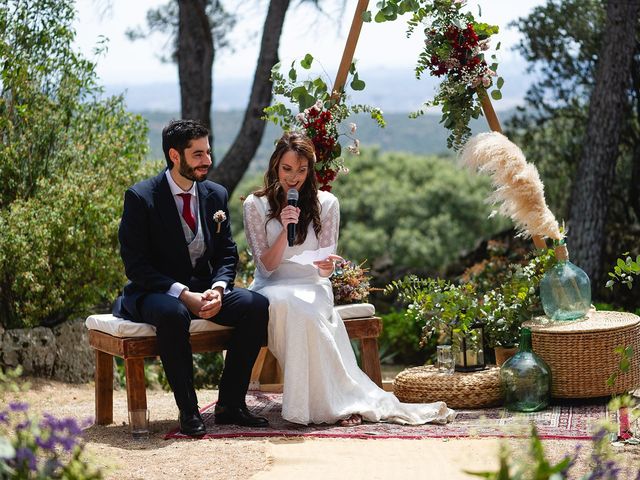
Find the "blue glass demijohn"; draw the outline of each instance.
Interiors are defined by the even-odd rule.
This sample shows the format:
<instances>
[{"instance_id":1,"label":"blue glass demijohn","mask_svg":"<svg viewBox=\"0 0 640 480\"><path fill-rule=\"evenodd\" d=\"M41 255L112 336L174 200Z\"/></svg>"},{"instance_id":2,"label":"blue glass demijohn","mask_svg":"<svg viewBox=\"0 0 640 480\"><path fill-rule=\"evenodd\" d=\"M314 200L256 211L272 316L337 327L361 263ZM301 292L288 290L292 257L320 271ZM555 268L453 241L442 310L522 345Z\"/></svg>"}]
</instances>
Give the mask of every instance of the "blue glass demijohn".
<instances>
[{"instance_id":1,"label":"blue glass demijohn","mask_svg":"<svg viewBox=\"0 0 640 480\"><path fill-rule=\"evenodd\" d=\"M555 249L556 255L556 264L545 273L540 283L540 297L545 314L550 320L572 320L584 317L591 307L591 290L589 277L584 271L569 261L566 246L561 245Z\"/></svg>"},{"instance_id":2,"label":"blue glass demijohn","mask_svg":"<svg viewBox=\"0 0 640 480\"><path fill-rule=\"evenodd\" d=\"M500 381L505 400L505 407L510 410L525 412L532 412L544 409L549 405L551 386L551 369L544 360L532 351L531 332L528 328L522 328L518 352L506 361L500 369Z\"/></svg>"}]
</instances>

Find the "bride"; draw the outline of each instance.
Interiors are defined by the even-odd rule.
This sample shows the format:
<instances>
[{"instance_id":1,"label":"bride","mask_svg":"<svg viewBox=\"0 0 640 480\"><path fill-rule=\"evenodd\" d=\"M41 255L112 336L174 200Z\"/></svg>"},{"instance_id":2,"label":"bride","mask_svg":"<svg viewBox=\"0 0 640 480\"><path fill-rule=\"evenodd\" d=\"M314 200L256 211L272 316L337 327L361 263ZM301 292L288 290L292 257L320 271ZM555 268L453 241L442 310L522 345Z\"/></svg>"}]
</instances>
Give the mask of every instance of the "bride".
<instances>
[{"instance_id":1,"label":"bride","mask_svg":"<svg viewBox=\"0 0 640 480\"><path fill-rule=\"evenodd\" d=\"M338 423L344 426L358 425L363 420L374 422L383 421L405 424L444 423L452 420L455 413L442 402L427 404L403 404L392 394L381 389L358 367L343 321L334 309L332 289L329 278L333 272L334 261L342 258L335 254L339 228L339 202L330 192L318 191L315 169L314 147L310 139L301 133L290 132L280 138L271 157L262 188L247 197L244 203L244 225L247 238L256 266L255 279L251 289L267 297L270 302L270 317L268 331L268 345L284 372L282 417L288 421L301 424L318 423ZM290 260L294 255L329 247L332 254L313 264L301 264ZM287 191L295 188L299 193L299 208L287 204ZM288 247L286 227L290 224L296 224L294 247Z\"/></svg>"}]
</instances>

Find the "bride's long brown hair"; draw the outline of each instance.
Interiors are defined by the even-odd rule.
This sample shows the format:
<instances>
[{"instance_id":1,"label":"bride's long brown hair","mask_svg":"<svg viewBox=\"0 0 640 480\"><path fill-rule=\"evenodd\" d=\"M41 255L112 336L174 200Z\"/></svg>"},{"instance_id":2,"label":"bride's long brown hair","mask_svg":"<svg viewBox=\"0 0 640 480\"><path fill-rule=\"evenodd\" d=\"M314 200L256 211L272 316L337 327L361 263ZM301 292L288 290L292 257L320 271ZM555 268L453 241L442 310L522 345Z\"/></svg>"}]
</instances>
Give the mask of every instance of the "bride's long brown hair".
<instances>
[{"instance_id":1,"label":"bride's long brown hair","mask_svg":"<svg viewBox=\"0 0 640 480\"><path fill-rule=\"evenodd\" d=\"M252 193L259 197L266 196L270 207L270 211L267 217L267 222L279 218L282 210L287 203L286 194L279 181L278 171L282 157L289 151L293 151L299 159L305 158L308 162L308 174L299 192L298 206L301 210L296 230L296 236L294 244L299 245L305 241L307 234L308 227L312 222L315 235L319 236L321 230L320 215L320 205L318 199L318 186L315 171L315 152L313 142L305 135L298 132L285 132L278 141L269 162L268 168L264 176L264 183L262 188Z\"/></svg>"}]
</instances>

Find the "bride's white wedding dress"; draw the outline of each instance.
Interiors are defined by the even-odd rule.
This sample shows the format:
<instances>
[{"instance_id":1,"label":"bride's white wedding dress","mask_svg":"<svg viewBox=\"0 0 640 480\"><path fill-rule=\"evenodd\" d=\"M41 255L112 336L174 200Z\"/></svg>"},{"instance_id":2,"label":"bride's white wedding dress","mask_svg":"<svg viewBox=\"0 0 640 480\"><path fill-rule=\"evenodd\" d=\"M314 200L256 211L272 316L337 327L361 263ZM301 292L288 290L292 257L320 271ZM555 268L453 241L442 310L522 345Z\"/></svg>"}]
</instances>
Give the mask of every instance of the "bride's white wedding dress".
<instances>
[{"instance_id":1,"label":"bride's white wedding dress","mask_svg":"<svg viewBox=\"0 0 640 480\"><path fill-rule=\"evenodd\" d=\"M282 415L285 420L301 424L318 423L333 423L357 413L365 420L374 422L383 421L404 424L445 423L452 420L455 414L442 402L427 404L401 404L394 395L379 388L358 366L343 321L334 309L333 296L330 280L319 276L316 266L296 264L288 259L305 251L337 245L339 225L339 206L337 198L330 193L321 191L320 195L322 231L317 239L311 224L304 244L286 248L280 266L270 273L259 261L262 255L274 242L282 230L282 225L275 219L265 224L269 209L267 198L249 195L244 204L244 225L247 238L256 266L254 283L250 288L267 297L270 302L270 317L268 331L268 346L284 370L284 383Z\"/></svg>"}]
</instances>

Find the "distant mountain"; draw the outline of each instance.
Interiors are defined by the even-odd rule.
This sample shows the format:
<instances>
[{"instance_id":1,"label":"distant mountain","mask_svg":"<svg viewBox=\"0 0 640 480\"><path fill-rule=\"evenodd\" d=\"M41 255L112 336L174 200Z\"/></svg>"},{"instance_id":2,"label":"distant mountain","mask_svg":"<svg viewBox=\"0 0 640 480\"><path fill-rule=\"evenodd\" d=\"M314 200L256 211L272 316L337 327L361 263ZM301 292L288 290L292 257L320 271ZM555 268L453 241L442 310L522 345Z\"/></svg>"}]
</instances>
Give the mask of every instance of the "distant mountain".
<instances>
[{"instance_id":1,"label":"distant mountain","mask_svg":"<svg viewBox=\"0 0 640 480\"><path fill-rule=\"evenodd\" d=\"M416 79L411 65L406 69L388 69L382 68L370 71L361 71L360 76L366 83L365 90L353 94L351 99L353 103L367 104L381 108L385 113L401 113L413 111L419 108L424 101L432 97L437 80L428 76L420 80ZM152 111L175 112L180 110L179 86L175 83L165 83L159 82L142 85L106 85L106 93L110 95L123 93L129 109L133 111ZM495 103L496 110L509 110L522 103L526 90L533 80L534 76L526 72L526 64L521 61L512 61L500 66L499 72L504 78L503 99ZM248 78L233 78L223 77L218 74L214 77L213 98L213 109L217 111L230 111L243 110L246 106L252 80Z\"/></svg>"},{"instance_id":2,"label":"distant mountain","mask_svg":"<svg viewBox=\"0 0 640 480\"><path fill-rule=\"evenodd\" d=\"M420 154L452 155L451 151L447 149L446 140L448 133L439 122L441 114L431 113L415 119L409 118L407 113L389 113L384 115L388 125L381 130L367 115L361 115L348 121L354 121L358 127L355 136L360 142L362 148L379 148L383 151L402 151ZM240 111L221 112L217 111L213 113L214 155L219 161L235 139L244 113ZM148 120L149 130L150 158L162 158L161 133L163 127L170 119L179 117L179 113L143 111L139 113ZM281 130L272 124L268 124L264 137L252 164L250 170L263 170L268 162L274 142L281 134ZM488 130L485 119L481 118L472 122L471 126L474 133ZM500 113L500 119L504 122L513 114L513 110Z\"/></svg>"}]
</instances>

